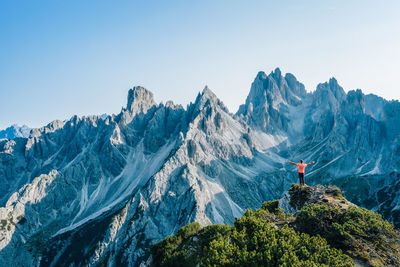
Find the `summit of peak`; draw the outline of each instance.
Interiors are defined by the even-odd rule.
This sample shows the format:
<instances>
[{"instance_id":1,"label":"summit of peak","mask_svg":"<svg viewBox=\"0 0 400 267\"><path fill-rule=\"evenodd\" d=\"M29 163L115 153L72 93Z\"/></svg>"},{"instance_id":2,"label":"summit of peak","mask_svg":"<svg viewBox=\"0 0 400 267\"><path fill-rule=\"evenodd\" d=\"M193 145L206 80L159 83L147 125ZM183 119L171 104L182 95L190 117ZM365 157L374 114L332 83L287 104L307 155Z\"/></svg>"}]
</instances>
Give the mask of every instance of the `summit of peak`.
<instances>
[{"instance_id":1,"label":"summit of peak","mask_svg":"<svg viewBox=\"0 0 400 267\"><path fill-rule=\"evenodd\" d=\"M267 76L265 72L263 71L259 71L257 74L256 79L265 79Z\"/></svg>"},{"instance_id":2,"label":"summit of peak","mask_svg":"<svg viewBox=\"0 0 400 267\"><path fill-rule=\"evenodd\" d=\"M145 88L141 86L136 86L129 90L128 95L128 103L130 100L132 101L139 98L148 97L153 98L153 96L152 92L151 92Z\"/></svg>"},{"instance_id":3,"label":"summit of peak","mask_svg":"<svg viewBox=\"0 0 400 267\"><path fill-rule=\"evenodd\" d=\"M279 67L275 68L275 70L271 73L278 77L281 76L282 73Z\"/></svg>"},{"instance_id":4,"label":"summit of peak","mask_svg":"<svg viewBox=\"0 0 400 267\"><path fill-rule=\"evenodd\" d=\"M332 86L337 86L338 84L338 82L336 78L335 77L331 77L329 80L329 85Z\"/></svg>"},{"instance_id":5,"label":"summit of peak","mask_svg":"<svg viewBox=\"0 0 400 267\"><path fill-rule=\"evenodd\" d=\"M202 91L201 95L203 96L201 97L213 98L217 98L217 97L213 91L206 85Z\"/></svg>"},{"instance_id":6,"label":"summit of peak","mask_svg":"<svg viewBox=\"0 0 400 267\"><path fill-rule=\"evenodd\" d=\"M345 98L346 94L344 90L339 84L336 78L332 77L331 77L328 82L318 84L317 89L317 91L322 90L326 90L331 92L337 100L342 100Z\"/></svg>"},{"instance_id":7,"label":"summit of peak","mask_svg":"<svg viewBox=\"0 0 400 267\"><path fill-rule=\"evenodd\" d=\"M152 106L156 105L156 103L154 100L153 93L146 89L146 88L140 86L136 86L129 90L127 100L127 110L128 110L133 113L145 112Z\"/></svg>"},{"instance_id":8,"label":"summit of peak","mask_svg":"<svg viewBox=\"0 0 400 267\"><path fill-rule=\"evenodd\" d=\"M208 86L205 86L201 93L199 93L195 101L194 105L200 110L207 106L212 106L214 107L219 106L224 110L227 112L229 111L227 109L222 102Z\"/></svg>"},{"instance_id":9,"label":"summit of peak","mask_svg":"<svg viewBox=\"0 0 400 267\"><path fill-rule=\"evenodd\" d=\"M272 71L271 72L268 76L270 78L271 78L276 81L280 81L282 78L282 73L280 69L281 68L276 67L278 68L276 68Z\"/></svg>"},{"instance_id":10,"label":"summit of peak","mask_svg":"<svg viewBox=\"0 0 400 267\"><path fill-rule=\"evenodd\" d=\"M259 71L255 79L258 80L264 80L269 78L275 80L280 80L282 77L282 73L280 69L280 68L276 67L273 71L272 70L268 76L264 71Z\"/></svg>"},{"instance_id":11,"label":"summit of peak","mask_svg":"<svg viewBox=\"0 0 400 267\"><path fill-rule=\"evenodd\" d=\"M206 102L208 100L218 100L218 99L214 92L206 85L202 91L198 93L198 95L195 102L196 103L202 102Z\"/></svg>"}]
</instances>

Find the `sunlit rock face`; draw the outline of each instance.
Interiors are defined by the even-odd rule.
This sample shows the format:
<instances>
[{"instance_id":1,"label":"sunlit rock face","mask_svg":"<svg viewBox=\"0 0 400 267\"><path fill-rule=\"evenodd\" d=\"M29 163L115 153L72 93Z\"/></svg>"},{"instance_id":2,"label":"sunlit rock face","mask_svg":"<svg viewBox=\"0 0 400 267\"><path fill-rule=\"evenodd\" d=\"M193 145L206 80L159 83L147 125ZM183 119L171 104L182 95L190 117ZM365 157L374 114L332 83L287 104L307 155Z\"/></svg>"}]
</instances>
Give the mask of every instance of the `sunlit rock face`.
<instances>
[{"instance_id":1,"label":"sunlit rock face","mask_svg":"<svg viewBox=\"0 0 400 267\"><path fill-rule=\"evenodd\" d=\"M155 102L151 92L142 87L136 87L128 91L127 104L118 115L75 117L63 122L55 121L39 129L32 129L28 136L0 139L0 266L13 262L22 266L51 265L99 266L138 265L147 261L151 245L176 231L188 222L197 221L204 225L212 223L231 223L247 209L260 207L263 201L281 198L283 193L298 179L295 167L287 164L287 160L317 161L307 169L306 184L333 184L342 188L347 198L358 205L374 209L399 225L400 217L398 196L400 160L400 104L396 101L387 101L374 95L365 95L359 90L346 93L334 78L317 86L315 92L307 92L302 84L290 73L283 75L277 68L268 75L260 71L252 84L247 98L236 114L230 113L221 100L207 87L185 108L170 101L165 104Z\"/></svg>"}]
</instances>

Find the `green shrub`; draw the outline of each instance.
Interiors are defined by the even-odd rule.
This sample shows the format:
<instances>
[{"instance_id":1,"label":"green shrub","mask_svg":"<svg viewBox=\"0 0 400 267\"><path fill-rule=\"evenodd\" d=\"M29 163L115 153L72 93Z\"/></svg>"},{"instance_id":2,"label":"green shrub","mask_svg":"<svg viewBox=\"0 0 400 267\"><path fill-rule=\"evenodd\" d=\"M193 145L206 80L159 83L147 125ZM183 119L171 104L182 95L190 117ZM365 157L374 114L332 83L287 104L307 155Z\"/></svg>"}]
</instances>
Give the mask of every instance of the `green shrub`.
<instances>
[{"instance_id":1,"label":"green shrub","mask_svg":"<svg viewBox=\"0 0 400 267\"><path fill-rule=\"evenodd\" d=\"M173 236L169 236L162 240L161 242L157 243L151 248L151 252L153 257L153 261L158 264L156 265L159 266L174 266L174 262L177 257L175 255L176 251L178 247L181 243L181 238L179 237Z\"/></svg>"},{"instance_id":2,"label":"green shrub","mask_svg":"<svg viewBox=\"0 0 400 267\"><path fill-rule=\"evenodd\" d=\"M334 247L341 249L366 260L370 260L373 255L377 251L386 255L397 257L399 253L398 248L394 248L395 242L390 246L390 240L399 240L399 234L394 230L394 226L390 223L382 219L381 215L366 209L352 206L344 210L327 205L311 204L303 208L297 217L295 223L296 227L299 231L314 235L319 235L323 237ZM378 260L383 264L386 260L383 258Z\"/></svg>"},{"instance_id":3,"label":"green shrub","mask_svg":"<svg viewBox=\"0 0 400 267\"><path fill-rule=\"evenodd\" d=\"M201 249L202 248L208 245L211 241L220 237L221 236L230 236L232 231L232 227L228 225L224 224L217 224L213 225L209 225L200 230L197 236L198 238L198 245Z\"/></svg>"},{"instance_id":4,"label":"green shrub","mask_svg":"<svg viewBox=\"0 0 400 267\"><path fill-rule=\"evenodd\" d=\"M339 189L335 187L326 188L324 193L339 200L333 205L327 202L315 203L304 206L314 192L312 187L293 185L290 191L292 204L298 207L302 207L296 218L286 214L278 206L278 200L264 202L261 208L254 211L248 209L240 219L236 219L233 226L225 225L211 225L200 229L199 223L193 223L183 227L177 232L176 236L171 236L154 245L151 251L153 258L153 266L305 266L354 266L354 262L349 256L364 260L366 264L373 266L397 266L400 261L400 234L394 228L393 224L386 221L377 213L351 205L336 205L341 201L348 202L343 197Z\"/></svg>"},{"instance_id":5,"label":"green shrub","mask_svg":"<svg viewBox=\"0 0 400 267\"><path fill-rule=\"evenodd\" d=\"M197 232L185 239L182 234L187 228L183 231L179 230L177 236L169 237L158 243L152 248L153 262L154 266L209 266L308 266L353 266L353 260L339 250L330 247L326 240L318 236L313 237L306 234L299 233L286 225L279 230L261 216L266 212L280 212L277 206L277 202L265 202L263 207L256 211L247 210L241 219L237 219L233 226L225 225L210 225Z\"/></svg>"},{"instance_id":6,"label":"green shrub","mask_svg":"<svg viewBox=\"0 0 400 267\"><path fill-rule=\"evenodd\" d=\"M185 239L197 233L201 228L200 224L197 222L192 222L194 223L190 223L178 230L177 235L178 236L179 236L183 239Z\"/></svg>"},{"instance_id":7,"label":"green shrub","mask_svg":"<svg viewBox=\"0 0 400 267\"><path fill-rule=\"evenodd\" d=\"M273 201L269 201L263 202L262 206L261 208L270 212L271 213L275 213L283 211L283 210L278 208L279 202L279 200L275 200Z\"/></svg>"}]
</instances>

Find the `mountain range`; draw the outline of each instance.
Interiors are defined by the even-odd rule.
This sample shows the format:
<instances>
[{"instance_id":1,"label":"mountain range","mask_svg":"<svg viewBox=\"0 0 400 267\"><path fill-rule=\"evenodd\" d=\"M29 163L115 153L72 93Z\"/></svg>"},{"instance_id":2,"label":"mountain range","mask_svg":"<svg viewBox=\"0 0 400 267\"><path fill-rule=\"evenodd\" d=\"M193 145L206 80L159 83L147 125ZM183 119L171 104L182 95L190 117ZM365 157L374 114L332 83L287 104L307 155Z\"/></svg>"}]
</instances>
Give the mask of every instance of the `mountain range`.
<instances>
[{"instance_id":1,"label":"mountain range","mask_svg":"<svg viewBox=\"0 0 400 267\"><path fill-rule=\"evenodd\" d=\"M145 264L149 257L151 245L176 232L185 224L196 221L203 226L215 223L232 223L248 209L260 207L263 201L281 198L293 182L298 182L297 170L286 161L317 161L307 169L306 184L337 185L349 201L378 212L400 227L400 172L400 102L387 100L372 94L366 95L360 90L345 92L334 78L318 85L315 91L307 92L303 84L290 73L283 75L278 68L269 74L259 72L252 84L247 98L235 114L231 113L217 96L207 87L185 108L172 102L156 103L151 92L142 87L135 87L128 92L127 103L118 115L74 117L66 121L54 121L44 127L31 130L29 137L0 139L0 266L11 262L23 266L99 266L138 265Z\"/></svg>"},{"instance_id":2,"label":"mountain range","mask_svg":"<svg viewBox=\"0 0 400 267\"><path fill-rule=\"evenodd\" d=\"M4 130L0 130L0 139L5 139L3 138L10 139L14 139L18 137L28 138L31 130L32 129L25 125L21 126L15 124L9 127Z\"/></svg>"}]
</instances>

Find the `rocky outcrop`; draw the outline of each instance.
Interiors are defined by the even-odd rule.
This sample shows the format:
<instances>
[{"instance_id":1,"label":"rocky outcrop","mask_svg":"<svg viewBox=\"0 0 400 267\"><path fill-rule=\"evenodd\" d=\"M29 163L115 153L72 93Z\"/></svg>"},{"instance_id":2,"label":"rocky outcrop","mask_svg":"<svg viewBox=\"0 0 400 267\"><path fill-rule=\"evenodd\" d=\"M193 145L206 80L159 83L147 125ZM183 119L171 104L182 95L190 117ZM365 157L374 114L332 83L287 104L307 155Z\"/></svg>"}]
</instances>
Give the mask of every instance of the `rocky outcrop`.
<instances>
[{"instance_id":1,"label":"rocky outcrop","mask_svg":"<svg viewBox=\"0 0 400 267\"><path fill-rule=\"evenodd\" d=\"M296 184L292 184L291 188L287 191L279 201L279 207L283 209L286 213L290 213L294 214L299 211L305 206L312 204L321 204L328 205L342 209L346 209L350 206L355 206L353 203L346 201L342 194L341 190L337 187L331 186L326 187L321 185L311 186L301 186Z\"/></svg>"}]
</instances>

